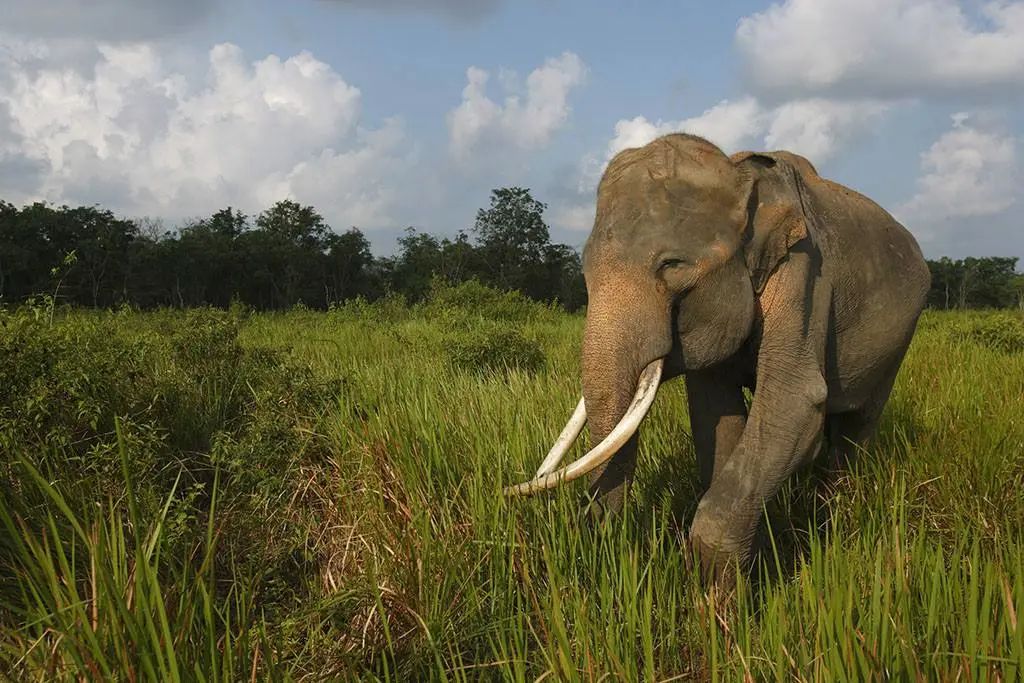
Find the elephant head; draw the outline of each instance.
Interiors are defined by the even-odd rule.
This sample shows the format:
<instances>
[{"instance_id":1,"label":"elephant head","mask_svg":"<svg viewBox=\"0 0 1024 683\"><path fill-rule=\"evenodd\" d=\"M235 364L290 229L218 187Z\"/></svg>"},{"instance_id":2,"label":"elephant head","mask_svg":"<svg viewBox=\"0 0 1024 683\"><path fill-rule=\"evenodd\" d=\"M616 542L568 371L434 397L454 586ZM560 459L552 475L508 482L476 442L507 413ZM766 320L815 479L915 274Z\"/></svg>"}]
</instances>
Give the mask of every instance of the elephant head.
<instances>
[{"instance_id":1,"label":"elephant head","mask_svg":"<svg viewBox=\"0 0 1024 683\"><path fill-rule=\"evenodd\" d=\"M583 261L589 299L582 351L583 400L533 480L505 490L511 495L536 492L590 473L593 493L600 495L608 507L619 507L635 461L636 429L649 408L659 383L676 374L713 366L736 354L750 335L755 321L756 297L771 270L784 257L789 245L801 236L802 222L794 221L791 201L758 206L757 178L760 168L776 164L769 156L743 154L730 159L720 149L698 137L677 133L616 155L607 168L598 187L595 224L584 250ZM589 418L594 450L566 467L555 469Z\"/></svg>"}]
</instances>

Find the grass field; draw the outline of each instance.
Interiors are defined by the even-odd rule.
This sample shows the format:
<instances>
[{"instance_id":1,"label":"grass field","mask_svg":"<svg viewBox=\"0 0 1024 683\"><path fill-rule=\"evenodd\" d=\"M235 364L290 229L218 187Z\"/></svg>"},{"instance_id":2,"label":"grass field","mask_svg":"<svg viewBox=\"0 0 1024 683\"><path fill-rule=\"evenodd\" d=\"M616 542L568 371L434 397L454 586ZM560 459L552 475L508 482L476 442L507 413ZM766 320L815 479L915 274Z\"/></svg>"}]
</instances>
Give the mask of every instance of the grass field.
<instances>
[{"instance_id":1,"label":"grass field","mask_svg":"<svg viewBox=\"0 0 1024 683\"><path fill-rule=\"evenodd\" d=\"M697 500L695 466L681 381L665 385L642 429L639 474L627 512L612 524L594 527L578 517L582 484L535 498L505 501L500 488L532 473L579 398L578 354L583 318L475 288L437 291L429 303L411 309L394 300L318 312L249 315L246 311L59 313L54 319L30 309L0 313L0 444L4 483L0 511L0 671L13 680L807 680L1023 680L1024 671L1024 321L1009 313L925 314L875 441L826 500L813 470L800 474L770 509L772 547L759 571L730 597L701 589L681 543Z\"/></svg>"}]
</instances>

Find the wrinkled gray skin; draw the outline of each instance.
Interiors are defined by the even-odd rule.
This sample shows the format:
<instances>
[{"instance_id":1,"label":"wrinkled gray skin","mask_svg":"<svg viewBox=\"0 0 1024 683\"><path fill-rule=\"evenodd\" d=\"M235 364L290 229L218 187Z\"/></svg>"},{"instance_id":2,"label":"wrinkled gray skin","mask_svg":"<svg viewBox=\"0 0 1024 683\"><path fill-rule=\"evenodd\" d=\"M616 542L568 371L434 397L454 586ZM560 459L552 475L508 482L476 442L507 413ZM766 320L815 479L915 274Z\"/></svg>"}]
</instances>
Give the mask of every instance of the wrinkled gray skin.
<instances>
[{"instance_id":1,"label":"wrinkled gray skin","mask_svg":"<svg viewBox=\"0 0 1024 683\"><path fill-rule=\"evenodd\" d=\"M741 153L729 158L708 141L677 133L615 156L598 188L596 220L582 257L589 298L582 356L583 388L593 444L614 428L630 403L640 371L651 361L665 357L665 379L684 374L703 493L689 535L703 566L714 574L749 559L763 507L795 469L816 456L827 434L830 460L842 463L873 432L915 328L930 283L929 272L915 239L882 208L862 195L820 177L808 160L787 152ZM619 510L635 468L636 436L589 479L599 510ZM748 412L742 388L754 391Z\"/></svg>"}]
</instances>

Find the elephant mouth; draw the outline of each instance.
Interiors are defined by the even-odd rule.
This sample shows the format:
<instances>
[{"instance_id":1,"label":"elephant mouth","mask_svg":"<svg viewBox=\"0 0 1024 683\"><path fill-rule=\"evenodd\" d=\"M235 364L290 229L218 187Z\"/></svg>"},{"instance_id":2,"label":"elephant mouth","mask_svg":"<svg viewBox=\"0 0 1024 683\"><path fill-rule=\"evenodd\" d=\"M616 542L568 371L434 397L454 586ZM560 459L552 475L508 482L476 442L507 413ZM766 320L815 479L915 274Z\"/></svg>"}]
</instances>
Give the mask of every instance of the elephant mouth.
<instances>
[{"instance_id":1,"label":"elephant mouth","mask_svg":"<svg viewBox=\"0 0 1024 683\"><path fill-rule=\"evenodd\" d=\"M647 365L640 375L635 393L629 407L618 423L597 446L569 465L556 469L581 432L587 418L585 404L582 398L575 411L545 458L533 479L504 489L504 494L508 496L528 495L557 487L561 484L582 477L611 459L636 431L652 405L661 380L665 359L660 358Z\"/></svg>"}]
</instances>

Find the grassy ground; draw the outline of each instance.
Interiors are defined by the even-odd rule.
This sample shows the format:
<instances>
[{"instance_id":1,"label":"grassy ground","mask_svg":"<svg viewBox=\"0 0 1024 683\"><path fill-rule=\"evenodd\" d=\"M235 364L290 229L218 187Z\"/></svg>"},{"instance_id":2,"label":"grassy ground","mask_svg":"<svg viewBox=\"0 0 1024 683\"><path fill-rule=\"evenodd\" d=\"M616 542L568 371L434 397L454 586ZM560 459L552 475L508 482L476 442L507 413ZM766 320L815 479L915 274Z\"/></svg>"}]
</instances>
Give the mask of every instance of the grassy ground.
<instances>
[{"instance_id":1,"label":"grassy ground","mask_svg":"<svg viewBox=\"0 0 1024 683\"><path fill-rule=\"evenodd\" d=\"M1024 443L1024 323L1008 314L926 314L904 366L876 441L823 501L813 471L790 483L771 510L773 546L756 578L728 597L701 589L680 543L696 502L695 470L681 382L664 385L642 432L638 480L628 510L615 524L595 528L578 520L580 484L540 498L505 501L500 487L531 474L579 396L578 350L583 319L475 289L438 292L430 304L411 310L395 302L262 316L236 312L76 313L55 318L25 310L0 315L0 447L4 454L0 525L0 670L13 680L505 680L1021 680L1024 671Z\"/></svg>"}]
</instances>

